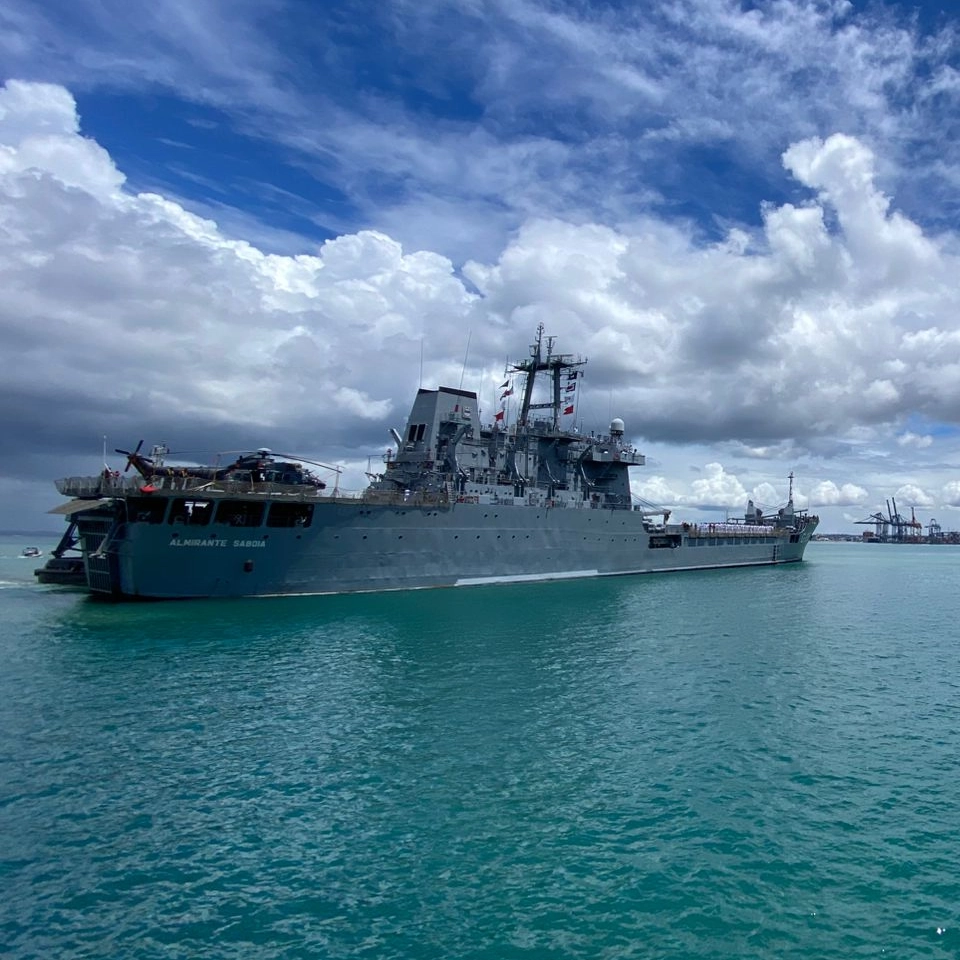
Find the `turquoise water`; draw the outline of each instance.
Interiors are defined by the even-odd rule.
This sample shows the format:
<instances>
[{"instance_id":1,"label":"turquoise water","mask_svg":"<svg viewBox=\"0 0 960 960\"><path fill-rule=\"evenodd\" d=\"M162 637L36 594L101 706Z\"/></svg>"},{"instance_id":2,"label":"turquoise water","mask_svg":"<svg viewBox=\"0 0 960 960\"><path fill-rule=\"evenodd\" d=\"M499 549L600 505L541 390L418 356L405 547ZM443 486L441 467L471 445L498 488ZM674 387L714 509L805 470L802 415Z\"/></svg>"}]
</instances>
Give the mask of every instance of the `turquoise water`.
<instances>
[{"instance_id":1,"label":"turquoise water","mask_svg":"<svg viewBox=\"0 0 960 960\"><path fill-rule=\"evenodd\" d=\"M812 544L805 564L779 568L371 596L110 606L32 582L33 561L15 559L23 542L0 543L0 955L18 958L530 958L951 957L960 951L957 757L960 752L960 680L957 668L960 548Z\"/></svg>"}]
</instances>

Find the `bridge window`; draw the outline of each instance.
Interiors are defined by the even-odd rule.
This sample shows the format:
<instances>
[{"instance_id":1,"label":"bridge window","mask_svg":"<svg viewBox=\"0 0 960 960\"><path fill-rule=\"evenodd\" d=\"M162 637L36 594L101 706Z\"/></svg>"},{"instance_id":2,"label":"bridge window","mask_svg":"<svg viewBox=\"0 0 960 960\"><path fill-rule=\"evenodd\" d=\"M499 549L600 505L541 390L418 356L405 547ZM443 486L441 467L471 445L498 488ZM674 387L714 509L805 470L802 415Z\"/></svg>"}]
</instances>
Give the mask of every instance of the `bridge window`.
<instances>
[{"instance_id":1,"label":"bridge window","mask_svg":"<svg viewBox=\"0 0 960 960\"><path fill-rule=\"evenodd\" d=\"M262 523L264 511L264 503L255 501L233 500L223 500L218 503L216 514L216 522L236 527L257 527Z\"/></svg>"},{"instance_id":2,"label":"bridge window","mask_svg":"<svg viewBox=\"0 0 960 960\"><path fill-rule=\"evenodd\" d=\"M305 503L292 503L276 502L271 505L268 515L267 522L267 527L309 527L312 521L314 505Z\"/></svg>"},{"instance_id":3,"label":"bridge window","mask_svg":"<svg viewBox=\"0 0 960 960\"><path fill-rule=\"evenodd\" d=\"M410 424L408 432L407 442L410 443L421 442L425 436L426 424L420 423L422 424Z\"/></svg>"},{"instance_id":4,"label":"bridge window","mask_svg":"<svg viewBox=\"0 0 960 960\"><path fill-rule=\"evenodd\" d=\"M129 521L156 524L162 523L166 512L167 500L162 498L141 497L143 498L130 498L126 501L127 505L127 516Z\"/></svg>"}]
</instances>

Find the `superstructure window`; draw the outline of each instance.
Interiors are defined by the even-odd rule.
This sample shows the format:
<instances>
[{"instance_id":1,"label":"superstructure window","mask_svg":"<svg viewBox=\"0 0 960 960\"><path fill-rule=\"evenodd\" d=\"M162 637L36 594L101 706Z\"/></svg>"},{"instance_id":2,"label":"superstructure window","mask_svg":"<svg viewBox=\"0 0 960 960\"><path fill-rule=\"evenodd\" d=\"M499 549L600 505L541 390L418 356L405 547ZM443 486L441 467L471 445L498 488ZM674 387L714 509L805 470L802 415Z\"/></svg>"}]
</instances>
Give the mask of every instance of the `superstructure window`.
<instances>
[{"instance_id":1,"label":"superstructure window","mask_svg":"<svg viewBox=\"0 0 960 960\"><path fill-rule=\"evenodd\" d=\"M271 504L266 523L268 527L306 527L311 525L315 505L304 503L288 503L279 502Z\"/></svg>"},{"instance_id":2,"label":"superstructure window","mask_svg":"<svg viewBox=\"0 0 960 960\"><path fill-rule=\"evenodd\" d=\"M256 501L234 500L223 500L218 503L216 514L216 522L236 527L257 527L263 522L264 503Z\"/></svg>"},{"instance_id":3,"label":"superstructure window","mask_svg":"<svg viewBox=\"0 0 960 960\"><path fill-rule=\"evenodd\" d=\"M657 534L649 537L649 549L670 548L681 547L682 536L678 534Z\"/></svg>"},{"instance_id":4,"label":"superstructure window","mask_svg":"<svg viewBox=\"0 0 960 960\"><path fill-rule=\"evenodd\" d=\"M166 512L167 500L162 498L141 497L143 498L130 498L126 501L127 505L127 516L129 521L156 524L162 523Z\"/></svg>"},{"instance_id":5,"label":"superstructure window","mask_svg":"<svg viewBox=\"0 0 960 960\"><path fill-rule=\"evenodd\" d=\"M213 501L182 498L178 498L172 501L168 523L173 524L206 525L210 522L213 511Z\"/></svg>"}]
</instances>

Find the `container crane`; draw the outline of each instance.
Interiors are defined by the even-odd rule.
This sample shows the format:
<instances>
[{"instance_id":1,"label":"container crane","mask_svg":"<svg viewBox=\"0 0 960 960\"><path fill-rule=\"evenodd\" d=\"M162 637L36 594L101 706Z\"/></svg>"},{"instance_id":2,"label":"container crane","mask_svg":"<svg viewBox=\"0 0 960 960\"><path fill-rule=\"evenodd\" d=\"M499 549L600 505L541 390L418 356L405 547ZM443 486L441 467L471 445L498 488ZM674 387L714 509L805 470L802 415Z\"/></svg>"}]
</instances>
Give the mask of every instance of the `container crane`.
<instances>
[{"instance_id":1,"label":"container crane","mask_svg":"<svg viewBox=\"0 0 960 960\"><path fill-rule=\"evenodd\" d=\"M918 543L922 541L923 537L923 528L922 523L918 521L915 515L915 508L911 505L911 519L905 524L909 530L908 538L911 542Z\"/></svg>"},{"instance_id":2,"label":"container crane","mask_svg":"<svg viewBox=\"0 0 960 960\"><path fill-rule=\"evenodd\" d=\"M874 525L874 533L864 532L864 539L873 542L887 542L889 538L889 519L879 512L877 512L862 520L855 522L861 525Z\"/></svg>"}]
</instances>

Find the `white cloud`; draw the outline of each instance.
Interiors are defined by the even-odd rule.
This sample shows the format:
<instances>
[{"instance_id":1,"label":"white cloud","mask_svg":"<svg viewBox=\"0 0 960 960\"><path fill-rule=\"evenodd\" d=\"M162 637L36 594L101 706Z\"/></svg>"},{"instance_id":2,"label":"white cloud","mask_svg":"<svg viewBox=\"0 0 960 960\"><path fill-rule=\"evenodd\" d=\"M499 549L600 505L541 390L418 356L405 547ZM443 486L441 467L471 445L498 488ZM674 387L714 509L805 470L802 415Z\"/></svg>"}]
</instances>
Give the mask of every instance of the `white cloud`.
<instances>
[{"instance_id":1,"label":"white cloud","mask_svg":"<svg viewBox=\"0 0 960 960\"><path fill-rule=\"evenodd\" d=\"M918 435L908 431L897 437L897 443L903 447L913 447L919 449L924 449L930 447L934 441L931 435Z\"/></svg>"},{"instance_id":2,"label":"white cloud","mask_svg":"<svg viewBox=\"0 0 960 960\"><path fill-rule=\"evenodd\" d=\"M915 484L904 484L897 489L892 498L897 500L899 508L910 507L922 507L926 508L933 507L936 503L936 498L919 487Z\"/></svg>"},{"instance_id":3,"label":"white cloud","mask_svg":"<svg viewBox=\"0 0 960 960\"><path fill-rule=\"evenodd\" d=\"M821 481L812 488L807 498L811 507L826 506L848 506L866 503L869 497L868 491L862 487L852 483L845 483L841 487L832 481Z\"/></svg>"},{"instance_id":4,"label":"white cloud","mask_svg":"<svg viewBox=\"0 0 960 960\"><path fill-rule=\"evenodd\" d=\"M36 176L51 175L66 187L76 187L96 196L115 196L125 178L116 168L106 151L93 141L79 136L79 124L73 99L62 87L46 84L30 84L11 79L0 90L0 174L8 176L22 174Z\"/></svg>"},{"instance_id":5,"label":"white cloud","mask_svg":"<svg viewBox=\"0 0 960 960\"><path fill-rule=\"evenodd\" d=\"M555 221L530 221L519 232L494 265L467 264L464 272L484 296L484 307L504 323L546 321L562 335L574 336L611 379L620 371L634 374L625 395L638 412L648 438L737 438L760 455L788 437L843 432L865 425L895 424L913 411L947 421L955 414L959 378L940 374L960 365L960 344L952 334L958 294L944 279L960 267L956 257L889 208L872 183L872 157L863 145L845 137L804 141L787 151L790 166L812 186L830 186L820 193L822 204L844 203L848 212L833 233L827 233L824 206L766 208L766 251L726 244L705 248L681 230L650 219L635 223L631 232ZM893 282L893 265L905 259L911 268ZM924 326L917 330L921 308Z\"/></svg>"},{"instance_id":6,"label":"white cloud","mask_svg":"<svg viewBox=\"0 0 960 960\"><path fill-rule=\"evenodd\" d=\"M28 83L11 79L0 90L0 120L2 132L0 142L6 145L18 145L38 137L75 135L80 131L73 96L60 85L41 83Z\"/></svg>"},{"instance_id":7,"label":"white cloud","mask_svg":"<svg viewBox=\"0 0 960 960\"><path fill-rule=\"evenodd\" d=\"M943 504L952 507L960 507L960 480L952 480L944 484L940 492L940 499Z\"/></svg>"},{"instance_id":8,"label":"white cloud","mask_svg":"<svg viewBox=\"0 0 960 960\"><path fill-rule=\"evenodd\" d=\"M0 265L5 287L0 323L8 357L3 377L5 392L26 392L45 382L51 409L64 404L63 393L74 390L115 408L110 416L159 419L171 425L196 419L257 431L289 421L302 426L335 407L337 420L324 419L327 432L347 432L354 421L382 421L398 396L408 403L415 380L420 338L429 337L435 354L460 353L463 329L474 301L445 258L429 253L407 254L390 238L369 230L327 242L314 254L286 257L267 255L249 243L226 238L215 222L195 216L165 197L122 190L123 179L102 147L80 136L70 94L47 85L12 83L0 90L0 140L5 150L0 176L0 211L5 227L0 243ZM51 410L26 404L17 415L25 427Z\"/></svg>"},{"instance_id":9,"label":"white cloud","mask_svg":"<svg viewBox=\"0 0 960 960\"><path fill-rule=\"evenodd\" d=\"M779 492L771 483L765 481L758 484L753 488L752 497L756 504L768 508L780 503L782 499Z\"/></svg>"},{"instance_id":10,"label":"white cloud","mask_svg":"<svg viewBox=\"0 0 960 960\"><path fill-rule=\"evenodd\" d=\"M793 145L784 154L784 164L800 182L819 191L821 198L835 210L845 239L845 245L853 259L857 280L863 284L893 286L910 281L919 272L936 277L940 277L940 266L936 244L924 237L918 226L896 211L890 212L890 201L875 186L874 154L866 145L854 138L843 134L834 134L825 141L815 137Z\"/></svg>"},{"instance_id":11,"label":"white cloud","mask_svg":"<svg viewBox=\"0 0 960 960\"><path fill-rule=\"evenodd\" d=\"M923 36L906 10L792 0L750 8L685 0L615 8L518 0L484 4L421 0L365 9L362 17L282 3L283 16L265 18L258 4L88 4L80 27L28 0L8 0L0 45L10 75L50 76L68 84L171 95L187 103L213 104L233 128L291 148L295 161L330 177L362 212L357 221L383 230L403 242L470 256L487 256L526 218L627 222L654 203L682 200L671 190L690 150L726 150L761 180L775 178L774 159L787 140L838 129L864 143L885 144L883 174L911 192L914 205L937 210L936 188L951 197L944 173L959 162L951 99L956 35L949 22L933 36ZM358 89L355 44L365 40L389 52L378 58L383 83ZM422 102L434 98L440 105L468 99L468 117L442 107L434 118ZM354 229L334 208L316 211L323 221ZM404 101L405 84L416 85L415 105ZM715 179L725 192L725 172ZM352 22L345 36L341 16ZM466 229L451 229L451 216Z\"/></svg>"},{"instance_id":12,"label":"white cloud","mask_svg":"<svg viewBox=\"0 0 960 960\"><path fill-rule=\"evenodd\" d=\"M787 480L774 484L766 480L756 482L748 489L740 477L715 461L702 467L703 476L687 485L658 474L635 481L632 486L633 493L645 500L668 507L739 515L746 508L748 499L768 513L786 503L789 490ZM822 513L824 508L865 504L869 497L868 490L850 482L839 484L831 480L820 480L813 483L806 494L799 482L795 482L793 492L795 507Z\"/></svg>"},{"instance_id":13,"label":"white cloud","mask_svg":"<svg viewBox=\"0 0 960 960\"><path fill-rule=\"evenodd\" d=\"M667 506L677 506L681 501L682 495L677 492L666 478L658 475L653 475L634 480L631 484L631 488L634 495L653 504ZM960 502L960 493L958 493L958 502Z\"/></svg>"},{"instance_id":14,"label":"white cloud","mask_svg":"<svg viewBox=\"0 0 960 960\"><path fill-rule=\"evenodd\" d=\"M740 512L749 497L769 506L785 495L740 462L763 460L764 475L776 478L821 449L888 461L869 483L853 459L839 466L807 461L805 503L843 507L911 482L907 463L892 464L891 448L919 458L933 441L904 430L913 417L953 423L960 394L960 336L956 333L955 238L929 235L895 211L874 183L875 157L854 137L807 139L785 150L788 166L815 195L802 202L765 206L762 232L732 229L723 243L706 244L689 227L647 216L622 225L530 218L489 262L467 262L461 279L449 259L431 251L411 252L381 230L351 232L297 256L270 255L158 193L135 193L104 148L81 135L72 98L63 88L15 82L0 90L0 218L0 270L4 283L0 328L8 355L2 386L21 445L43 442L66 452L109 429L123 445L137 440L141 429L209 435L218 430L262 444L278 431L322 460L331 446L348 459L385 443L387 416L398 427L417 388L422 341L425 385L487 382L506 357L521 358L539 321L563 351L579 350L591 360L578 407L588 428L604 429L612 414L625 417L631 437L669 445L726 443L731 462L705 449L703 475L688 485L664 470L637 483L635 492L657 503ZM947 477L935 481L947 502L954 496ZM907 495L920 507L931 497L918 488ZM910 262L903 276L894 266L900 256Z\"/></svg>"},{"instance_id":15,"label":"white cloud","mask_svg":"<svg viewBox=\"0 0 960 960\"><path fill-rule=\"evenodd\" d=\"M699 505L706 507L720 507L735 508L744 506L747 498L746 491L736 476L726 473L722 465L718 463L708 463L704 469L705 476L691 483L692 496Z\"/></svg>"}]
</instances>

